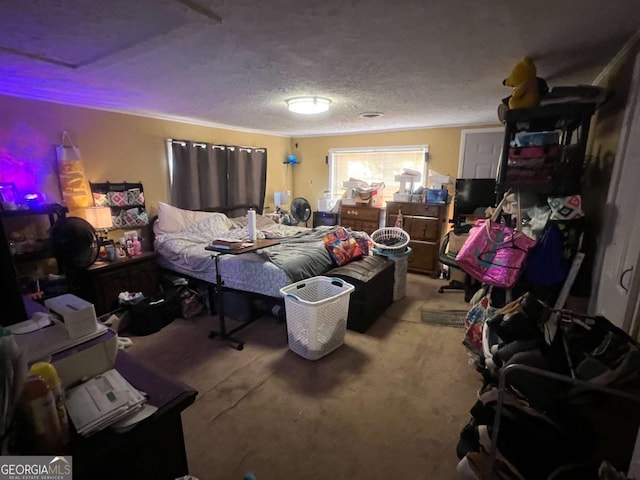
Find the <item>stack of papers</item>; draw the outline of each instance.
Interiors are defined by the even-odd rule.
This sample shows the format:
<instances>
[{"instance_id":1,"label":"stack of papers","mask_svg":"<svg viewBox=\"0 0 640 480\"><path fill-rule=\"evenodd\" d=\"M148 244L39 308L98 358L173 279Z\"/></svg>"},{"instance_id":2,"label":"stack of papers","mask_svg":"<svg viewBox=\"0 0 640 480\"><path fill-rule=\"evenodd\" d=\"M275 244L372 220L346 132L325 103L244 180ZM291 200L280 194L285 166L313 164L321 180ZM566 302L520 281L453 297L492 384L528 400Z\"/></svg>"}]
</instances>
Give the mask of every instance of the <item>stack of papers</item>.
<instances>
[{"instance_id":1,"label":"stack of papers","mask_svg":"<svg viewBox=\"0 0 640 480\"><path fill-rule=\"evenodd\" d=\"M88 436L138 412L143 406L146 400L144 395L129 384L116 370L112 369L80 385L69 390L66 397L66 404L69 415L78 433L84 436Z\"/></svg>"}]
</instances>

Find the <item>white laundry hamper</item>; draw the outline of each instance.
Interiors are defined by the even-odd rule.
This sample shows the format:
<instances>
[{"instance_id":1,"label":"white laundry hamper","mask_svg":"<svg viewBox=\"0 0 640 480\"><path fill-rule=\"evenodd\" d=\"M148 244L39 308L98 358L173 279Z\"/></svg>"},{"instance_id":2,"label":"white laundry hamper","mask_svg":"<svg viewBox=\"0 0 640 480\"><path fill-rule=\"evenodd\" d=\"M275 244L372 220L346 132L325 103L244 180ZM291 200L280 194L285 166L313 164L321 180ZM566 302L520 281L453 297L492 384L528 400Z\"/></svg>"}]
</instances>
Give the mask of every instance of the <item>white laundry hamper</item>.
<instances>
[{"instance_id":1,"label":"white laundry hamper","mask_svg":"<svg viewBox=\"0 0 640 480\"><path fill-rule=\"evenodd\" d=\"M322 276L317 276L291 284L279 290L284 297L289 348L297 354L309 360L316 360L326 355L336 349L344 343L349 307L349 302L354 286L338 278L333 278Z\"/></svg>"}]
</instances>

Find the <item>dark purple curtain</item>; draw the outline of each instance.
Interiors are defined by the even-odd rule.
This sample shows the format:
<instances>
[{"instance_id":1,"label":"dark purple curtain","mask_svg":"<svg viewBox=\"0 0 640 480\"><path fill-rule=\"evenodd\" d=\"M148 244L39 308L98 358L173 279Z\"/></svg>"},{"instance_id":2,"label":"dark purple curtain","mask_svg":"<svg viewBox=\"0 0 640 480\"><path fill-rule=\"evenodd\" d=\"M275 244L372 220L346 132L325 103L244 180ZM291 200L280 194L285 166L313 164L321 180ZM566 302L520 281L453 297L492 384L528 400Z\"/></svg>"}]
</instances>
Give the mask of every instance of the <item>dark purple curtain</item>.
<instances>
[{"instance_id":1,"label":"dark purple curtain","mask_svg":"<svg viewBox=\"0 0 640 480\"><path fill-rule=\"evenodd\" d=\"M267 162L266 149L216 145L185 141L171 141L172 164L171 201L175 207L193 210L203 210L223 208L232 206L247 205L255 206L262 212L266 187L266 166Z\"/></svg>"},{"instance_id":2,"label":"dark purple curtain","mask_svg":"<svg viewBox=\"0 0 640 480\"><path fill-rule=\"evenodd\" d=\"M263 207L266 187L266 167L267 159L265 150L240 147L235 147L229 151L228 157L229 187L229 193L228 198L230 206L235 205L250 205L258 207L261 212Z\"/></svg>"}]
</instances>

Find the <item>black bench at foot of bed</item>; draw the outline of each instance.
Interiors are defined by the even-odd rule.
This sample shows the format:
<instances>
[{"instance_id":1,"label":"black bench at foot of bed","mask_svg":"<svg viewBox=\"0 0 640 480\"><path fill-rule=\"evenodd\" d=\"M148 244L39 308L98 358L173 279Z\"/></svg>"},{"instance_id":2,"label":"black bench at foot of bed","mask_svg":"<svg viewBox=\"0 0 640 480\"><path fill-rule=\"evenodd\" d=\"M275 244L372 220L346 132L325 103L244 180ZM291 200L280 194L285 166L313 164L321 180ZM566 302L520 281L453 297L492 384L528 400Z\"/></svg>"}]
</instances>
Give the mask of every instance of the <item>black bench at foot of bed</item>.
<instances>
[{"instance_id":1,"label":"black bench at foot of bed","mask_svg":"<svg viewBox=\"0 0 640 480\"><path fill-rule=\"evenodd\" d=\"M370 326L393 302L394 278L395 266L394 262L385 257L375 255L365 257L329 271L323 275L330 277L338 277L351 284L355 287L350 297L349 311L348 315L347 328L362 333L366 331Z\"/></svg>"}]
</instances>

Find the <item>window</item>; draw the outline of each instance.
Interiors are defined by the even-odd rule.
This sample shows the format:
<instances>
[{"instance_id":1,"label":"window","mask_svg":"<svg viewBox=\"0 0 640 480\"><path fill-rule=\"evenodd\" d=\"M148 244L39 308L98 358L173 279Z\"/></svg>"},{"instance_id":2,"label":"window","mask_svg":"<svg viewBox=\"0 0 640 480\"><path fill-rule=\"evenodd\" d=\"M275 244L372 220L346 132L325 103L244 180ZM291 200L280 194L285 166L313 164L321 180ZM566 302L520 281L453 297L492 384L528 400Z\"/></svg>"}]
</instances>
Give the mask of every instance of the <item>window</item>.
<instances>
[{"instance_id":1,"label":"window","mask_svg":"<svg viewBox=\"0 0 640 480\"><path fill-rule=\"evenodd\" d=\"M420 171L422 175L420 185L425 185L425 174L427 170L427 163L429 147L426 145L422 146L386 147L374 148L344 149L330 149L329 154L330 186L331 198L335 201L343 196L345 189L342 182L352 179L362 180L369 183L376 182L384 182L385 186L384 193L384 201L393 201L393 195L398 189L399 183L395 180L395 176L401 174L404 168Z\"/></svg>"}]
</instances>

